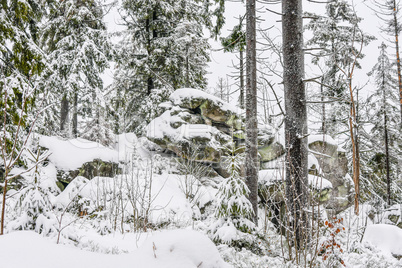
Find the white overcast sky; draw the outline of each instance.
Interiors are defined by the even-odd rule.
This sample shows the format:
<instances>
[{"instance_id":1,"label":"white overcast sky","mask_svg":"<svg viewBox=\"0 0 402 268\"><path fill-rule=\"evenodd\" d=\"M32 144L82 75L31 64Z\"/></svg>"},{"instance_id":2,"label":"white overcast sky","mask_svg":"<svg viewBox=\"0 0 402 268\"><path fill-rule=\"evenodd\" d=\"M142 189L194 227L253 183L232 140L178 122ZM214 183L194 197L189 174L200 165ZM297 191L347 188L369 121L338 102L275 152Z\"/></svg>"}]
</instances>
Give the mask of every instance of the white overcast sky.
<instances>
[{"instance_id":1,"label":"white overcast sky","mask_svg":"<svg viewBox=\"0 0 402 268\"><path fill-rule=\"evenodd\" d=\"M370 71L372 67L376 62L379 53L378 46L384 41L383 36L379 31L380 21L368 7L362 3L364 0L350 0L355 6L356 11L359 16L364 18L361 24L362 29L366 32L376 36L377 40L372 42L370 45L364 48L363 52L366 56L361 62L362 70L357 70L354 82L357 85L363 85L367 83L367 77L366 73ZM211 59L208 70L208 86L210 90L215 87L219 77L225 78L229 75L235 70L231 68L233 60L237 64L236 55L229 53L223 53L219 42L212 40L210 42L212 46ZM276 36L280 42L280 38L281 25L279 21L280 17L272 13L265 11L265 6L280 13L281 8L280 4L266 6L258 3L258 16L260 20L260 28L265 29L272 26L274 27L270 30L270 36ZM239 15L245 14L245 4L238 1L226 1L226 24L223 28L222 32L222 36L227 36L229 32L238 21ZM110 32L115 32L124 28L119 25L120 17L116 8L114 8L106 15L105 20ZM325 10L325 4L320 4L312 3L307 0L303 0L303 7L304 11L313 12L322 14ZM313 67L306 56L306 76L314 76ZM112 82L112 68L104 73L105 86ZM370 83L363 89L368 92L370 91ZM309 37L305 35L305 40Z\"/></svg>"}]
</instances>

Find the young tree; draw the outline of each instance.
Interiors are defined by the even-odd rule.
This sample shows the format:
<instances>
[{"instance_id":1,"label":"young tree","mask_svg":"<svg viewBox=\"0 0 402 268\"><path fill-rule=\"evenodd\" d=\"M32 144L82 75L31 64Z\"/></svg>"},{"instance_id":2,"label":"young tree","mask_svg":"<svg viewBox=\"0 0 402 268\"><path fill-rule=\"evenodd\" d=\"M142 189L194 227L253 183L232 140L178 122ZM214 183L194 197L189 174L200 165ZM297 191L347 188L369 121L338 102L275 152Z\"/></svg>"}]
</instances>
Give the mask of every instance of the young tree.
<instances>
[{"instance_id":1,"label":"young tree","mask_svg":"<svg viewBox=\"0 0 402 268\"><path fill-rule=\"evenodd\" d=\"M291 239L298 248L302 248L306 239L308 222L307 214L308 186L307 178L308 174L307 169L307 117L304 78L303 26L302 25L302 0L284 0L282 3L282 14L283 54L284 72L283 76L285 95L285 114L286 178L286 198L287 202L289 223L292 231L290 235Z\"/></svg>"},{"instance_id":2,"label":"young tree","mask_svg":"<svg viewBox=\"0 0 402 268\"><path fill-rule=\"evenodd\" d=\"M20 158L25 148L25 145L33 128L33 122L35 117L32 116L32 109L35 105L34 91L36 87L38 78L45 66L43 60L44 54L37 45L38 35L38 24L41 19L42 13L42 4L38 1L13 1L2 1L0 5L0 108L0 117L2 122L0 126L0 150L1 156L0 169L3 175L1 179L3 193L2 200L1 225L0 234L3 234L4 226L4 217L6 196L10 181L16 175L10 175L11 169L16 165L21 164Z\"/></svg>"},{"instance_id":3,"label":"young tree","mask_svg":"<svg viewBox=\"0 0 402 268\"><path fill-rule=\"evenodd\" d=\"M258 222L258 171L259 167L258 158L258 146L257 137L258 133L257 104L257 76L256 53L256 0L247 0L246 5L246 19L247 23L246 30L246 44L247 42L246 51L246 154L245 161L246 183L249 190L249 199L253 207L254 214L253 217L253 221L257 226Z\"/></svg>"},{"instance_id":4,"label":"young tree","mask_svg":"<svg viewBox=\"0 0 402 268\"><path fill-rule=\"evenodd\" d=\"M236 243L236 237L227 237L227 228L235 228L238 232L249 233L256 228L252 220L255 218L254 213L253 206L247 198L250 192L246 184L240 174L241 167L244 161L242 152L245 148L237 147L233 140L223 148L228 154L223 164L226 166L230 173L229 178L225 179L220 185L217 197L217 208L215 212L215 215L218 220L213 226L214 240L230 244Z\"/></svg>"}]
</instances>

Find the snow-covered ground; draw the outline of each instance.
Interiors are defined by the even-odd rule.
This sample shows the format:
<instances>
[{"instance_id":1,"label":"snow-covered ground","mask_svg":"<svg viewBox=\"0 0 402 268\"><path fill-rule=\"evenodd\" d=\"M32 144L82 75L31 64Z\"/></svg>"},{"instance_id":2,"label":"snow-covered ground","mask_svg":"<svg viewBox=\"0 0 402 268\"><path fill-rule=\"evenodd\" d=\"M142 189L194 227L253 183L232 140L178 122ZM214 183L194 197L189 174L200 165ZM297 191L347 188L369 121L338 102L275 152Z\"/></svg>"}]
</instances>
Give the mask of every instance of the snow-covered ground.
<instances>
[{"instance_id":1,"label":"snow-covered ground","mask_svg":"<svg viewBox=\"0 0 402 268\"><path fill-rule=\"evenodd\" d=\"M91 268L112 268L110 267L129 268L228 268L231 266L224 262L215 246L209 238L197 232L189 230L174 230L160 232L153 234L143 242L142 246L127 253L117 255L115 254L104 254L95 252L91 252L64 245L56 244L51 240L31 231L24 231L7 234L0 238L0 244L1 268L24 268L28 267L37 268L70 268L74 267ZM120 236L112 242L119 240L120 244L129 244L131 248L135 248L136 241L134 235Z\"/></svg>"},{"instance_id":2,"label":"snow-covered ground","mask_svg":"<svg viewBox=\"0 0 402 268\"><path fill-rule=\"evenodd\" d=\"M214 213L221 177L208 178L202 183L189 174L179 174L179 168L170 156L158 154L148 149L154 146L129 133L115 137L116 143L108 147L81 139L63 140L53 137L40 137L40 144L47 147L52 154L49 163L38 167L39 181L34 183L34 173L25 174L25 189L20 191L10 190L8 194L5 235L0 237L0 268L44 268L48 267L83 268L135 267L142 268L220 268L299 267L287 259L285 238L279 235L263 208L259 211L260 219L259 226L253 234L246 234L243 246L211 242L215 235L211 230L219 221ZM402 230L392 224L388 218L391 214L398 218L402 210L398 204L380 214L372 206L362 203L359 216L354 215L353 208L349 208L334 219L329 219L324 212L322 222L327 221L332 224L315 227L321 233L316 246L320 248L329 243L340 245L336 251L318 254L313 246L306 256L314 256L317 267L338 267L343 261L347 267L402 267L402 260L398 260L402 254ZM113 177L96 177L90 180L80 176L75 179L61 192L56 185L57 170L72 170L87 162L96 159L119 162L124 173ZM283 179L283 172L275 168L260 171L259 178L269 184ZM331 182L311 175L309 181L312 188L332 188ZM227 236L229 241L243 241L231 227L228 232L220 235ZM22 231L18 229L28 229L37 231ZM315 163L314 159L310 159L310 164Z\"/></svg>"}]
</instances>

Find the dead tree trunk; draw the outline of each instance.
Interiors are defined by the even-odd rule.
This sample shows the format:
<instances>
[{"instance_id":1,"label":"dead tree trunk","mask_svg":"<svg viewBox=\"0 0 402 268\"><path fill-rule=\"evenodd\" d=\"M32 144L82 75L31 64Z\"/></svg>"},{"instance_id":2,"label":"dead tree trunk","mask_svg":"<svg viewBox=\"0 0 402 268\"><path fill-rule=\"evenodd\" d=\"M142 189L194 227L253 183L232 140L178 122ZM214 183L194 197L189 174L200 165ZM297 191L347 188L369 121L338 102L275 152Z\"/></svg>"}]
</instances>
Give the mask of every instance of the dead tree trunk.
<instances>
[{"instance_id":1,"label":"dead tree trunk","mask_svg":"<svg viewBox=\"0 0 402 268\"><path fill-rule=\"evenodd\" d=\"M286 196L288 211L288 217L291 231L290 238L298 248L303 248L307 233L305 229L308 225L306 210L307 206L308 187L307 156L307 115L305 98L304 73L303 30L302 21L302 0L282 0L282 25L284 72L283 77L284 81L285 101L286 114L285 119L286 150L287 154L286 159Z\"/></svg>"},{"instance_id":2,"label":"dead tree trunk","mask_svg":"<svg viewBox=\"0 0 402 268\"><path fill-rule=\"evenodd\" d=\"M245 164L246 170L246 183L250 191L249 199L253 207L254 215L253 220L256 225L258 220L257 214L258 178L258 161L257 136L258 132L257 123L257 106L256 73L256 17L255 0L247 0L246 4L247 14L247 20L246 39L247 43L246 52L246 104L246 152Z\"/></svg>"}]
</instances>

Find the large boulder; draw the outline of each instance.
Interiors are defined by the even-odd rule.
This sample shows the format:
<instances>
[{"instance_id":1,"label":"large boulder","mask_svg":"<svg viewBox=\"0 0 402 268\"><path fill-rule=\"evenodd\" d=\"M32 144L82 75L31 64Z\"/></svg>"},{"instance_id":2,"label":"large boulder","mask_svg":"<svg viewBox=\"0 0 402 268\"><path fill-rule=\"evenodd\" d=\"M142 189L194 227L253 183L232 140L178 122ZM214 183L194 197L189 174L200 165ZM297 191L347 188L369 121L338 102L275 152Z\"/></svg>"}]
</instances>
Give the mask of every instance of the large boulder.
<instances>
[{"instance_id":1,"label":"large boulder","mask_svg":"<svg viewBox=\"0 0 402 268\"><path fill-rule=\"evenodd\" d=\"M308 143L310 155L316 159L318 165L315 169L310 169L310 172L316 172L320 174L325 178L332 183L332 190L331 197L326 207L327 210L336 214L351 206L353 202L354 190L354 184L352 179L348 173L348 162L346 156L346 152L338 146L336 141L328 135L324 135L310 135L308 139Z\"/></svg>"},{"instance_id":2,"label":"large boulder","mask_svg":"<svg viewBox=\"0 0 402 268\"><path fill-rule=\"evenodd\" d=\"M308 180L311 198L318 204L323 205L328 213L332 214L336 214L351 206L353 202L354 190L354 185L352 180L348 173L347 161L345 153L330 136L324 135L310 135L308 142L309 151L308 160ZM274 212L273 221L279 222L280 214L284 211L285 199L285 158L283 156L272 161L262 162L261 169L259 176L259 195L262 201L266 203ZM270 145L273 147L275 143Z\"/></svg>"},{"instance_id":3,"label":"large boulder","mask_svg":"<svg viewBox=\"0 0 402 268\"><path fill-rule=\"evenodd\" d=\"M61 189L78 176L82 176L88 179L91 179L97 176L111 177L122 172L120 164L124 160L124 156L121 155L119 148L112 148L106 147L98 143L79 138L69 140L65 140L58 137L39 136L39 145L45 150L49 150L50 154L47 160L55 166L57 174L58 184ZM129 138L133 139L132 134L127 134L123 137L118 137L117 147L124 146L126 151L128 151L127 144L131 144L133 142L128 140ZM124 138L125 143L121 142Z\"/></svg>"},{"instance_id":4,"label":"large boulder","mask_svg":"<svg viewBox=\"0 0 402 268\"><path fill-rule=\"evenodd\" d=\"M190 154L193 156L194 150L198 151L195 160L205 164L213 165L214 169L222 176L227 177L229 174L223 165L221 164L227 152L227 145L233 140L240 149L245 143L245 135L243 123L242 110L210 94L199 90L186 88L176 90L170 97L168 102L162 104L166 111L160 116L151 121L147 128L146 136L151 141L159 145L164 149L174 153L179 157L188 158ZM284 152L283 146L275 142L274 136L269 127L260 127L258 136L260 156L260 161L269 161L278 157ZM243 150L237 150L238 154Z\"/></svg>"}]
</instances>

